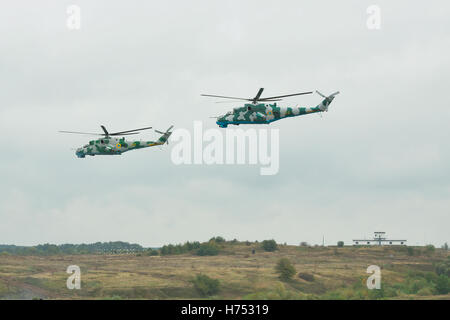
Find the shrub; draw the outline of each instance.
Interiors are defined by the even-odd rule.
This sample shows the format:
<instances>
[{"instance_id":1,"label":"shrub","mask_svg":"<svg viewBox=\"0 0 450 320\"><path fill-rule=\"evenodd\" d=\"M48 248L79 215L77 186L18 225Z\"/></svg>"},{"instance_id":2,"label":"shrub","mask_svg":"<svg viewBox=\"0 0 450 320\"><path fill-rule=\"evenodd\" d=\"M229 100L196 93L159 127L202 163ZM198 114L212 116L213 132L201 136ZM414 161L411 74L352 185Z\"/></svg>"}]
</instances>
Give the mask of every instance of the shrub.
<instances>
[{"instance_id":1,"label":"shrub","mask_svg":"<svg viewBox=\"0 0 450 320\"><path fill-rule=\"evenodd\" d=\"M197 255L202 256L213 256L218 254L219 252L219 250L215 244L211 243L202 243L198 249L196 253Z\"/></svg>"},{"instance_id":2,"label":"shrub","mask_svg":"<svg viewBox=\"0 0 450 320\"><path fill-rule=\"evenodd\" d=\"M449 278L445 275L440 275L436 283L436 290L438 294L448 294L450 290L450 283Z\"/></svg>"},{"instance_id":3,"label":"shrub","mask_svg":"<svg viewBox=\"0 0 450 320\"><path fill-rule=\"evenodd\" d=\"M443 244L445 245L442 246L442 249L447 250L448 250L448 246L447 242Z\"/></svg>"},{"instance_id":4,"label":"shrub","mask_svg":"<svg viewBox=\"0 0 450 320\"><path fill-rule=\"evenodd\" d=\"M209 240L210 242L223 243L227 241L223 238L224 237L219 236L215 237L214 237Z\"/></svg>"},{"instance_id":5,"label":"shrub","mask_svg":"<svg viewBox=\"0 0 450 320\"><path fill-rule=\"evenodd\" d=\"M370 291L368 293L369 299L381 299L385 297L385 295L384 288L382 287L379 289L368 290Z\"/></svg>"},{"instance_id":6,"label":"shrub","mask_svg":"<svg viewBox=\"0 0 450 320\"><path fill-rule=\"evenodd\" d=\"M433 291L432 289L428 287L425 287L421 289L417 292L417 295L422 296L428 296L433 295Z\"/></svg>"},{"instance_id":7,"label":"shrub","mask_svg":"<svg viewBox=\"0 0 450 320\"><path fill-rule=\"evenodd\" d=\"M384 297L389 298L398 296L397 295L397 290L395 288L391 287L385 287L384 290Z\"/></svg>"},{"instance_id":8,"label":"shrub","mask_svg":"<svg viewBox=\"0 0 450 320\"><path fill-rule=\"evenodd\" d=\"M300 292L296 292L291 290L287 290L283 284L278 283L276 287L272 289L261 291L249 294L243 297L244 300L250 299L251 300L304 300L314 296L308 295Z\"/></svg>"},{"instance_id":9,"label":"shrub","mask_svg":"<svg viewBox=\"0 0 450 320\"><path fill-rule=\"evenodd\" d=\"M157 255L159 254L158 250L152 249L153 248L150 248L146 249L143 253L144 255L151 256Z\"/></svg>"},{"instance_id":10,"label":"shrub","mask_svg":"<svg viewBox=\"0 0 450 320\"><path fill-rule=\"evenodd\" d=\"M344 242L342 241L338 241L337 244L338 247L343 247L344 246Z\"/></svg>"},{"instance_id":11,"label":"shrub","mask_svg":"<svg viewBox=\"0 0 450 320\"><path fill-rule=\"evenodd\" d=\"M423 288L427 287L428 283L425 279L421 278L417 277L419 278L414 278L408 281L407 286L408 293L412 294L416 294L417 292Z\"/></svg>"},{"instance_id":12,"label":"shrub","mask_svg":"<svg viewBox=\"0 0 450 320\"><path fill-rule=\"evenodd\" d=\"M443 262L441 263L440 263L435 266L435 270L436 274L441 275L445 275L449 277L450 277L450 263L447 263Z\"/></svg>"},{"instance_id":13,"label":"shrub","mask_svg":"<svg viewBox=\"0 0 450 320\"><path fill-rule=\"evenodd\" d=\"M314 275L309 273L300 273L299 272L298 277L302 279L310 282L314 281Z\"/></svg>"},{"instance_id":14,"label":"shrub","mask_svg":"<svg viewBox=\"0 0 450 320\"><path fill-rule=\"evenodd\" d=\"M296 272L295 268L292 264L289 259L285 258L281 258L278 262L275 268L275 269L278 274L280 279L284 281L288 281L289 280L294 276Z\"/></svg>"},{"instance_id":15,"label":"shrub","mask_svg":"<svg viewBox=\"0 0 450 320\"><path fill-rule=\"evenodd\" d=\"M414 256L415 252L414 253L414 248L412 247L407 247L407 254L410 256Z\"/></svg>"},{"instance_id":16,"label":"shrub","mask_svg":"<svg viewBox=\"0 0 450 320\"><path fill-rule=\"evenodd\" d=\"M262 248L266 251L272 252L278 249L277 242L276 244L275 240L264 240L262 243Z\"/></svg>"},{"instance_id":17,"label":"shrub","mask_svg":"<svg viewBox=\"0 0 450 320\"><path fill-rule=\"evenodd\" d=\"M432 245L426 245L425 248L425 254L430 255L432 255L435 251L435 247Z\"/></svg>"},{"instance_id":18,"label":"shrub","mask_svg":"<svg viewBox=\"0 0 450 320\"><path fill-rule=\"evenodd\" d=\"M220 284L219 280L208 277L207 275L199 274L192 281L194 288L198 291L200 295L204 296L208 296L216 294L219 292Z\"/></svg>"},{"instance_id":19,"label":"shrub","mask_svg":"<svg viewBox=\"0 0 450 320\"><path fill-rule=\"evenodd\" d=\"M194 242L190 242L188 241L187 243L174 245L170 244L169 245L165 245L157 252L162 255L170 255L183 254L197 249L200 247L200 243L198 241ZM154 255L156 254L152 254L150 255Z\"/></svg>"},{"instance_id":20,"label":"shrub","mask_svg":"<svg viewBox=\"0 0 450 320\"><path fill-rule=\"evenodd\" d=\"M300 246L304 247L308 247L309 245L307 242L303 241L304 242L300 242Z\"/></svg>"}]
</instances>

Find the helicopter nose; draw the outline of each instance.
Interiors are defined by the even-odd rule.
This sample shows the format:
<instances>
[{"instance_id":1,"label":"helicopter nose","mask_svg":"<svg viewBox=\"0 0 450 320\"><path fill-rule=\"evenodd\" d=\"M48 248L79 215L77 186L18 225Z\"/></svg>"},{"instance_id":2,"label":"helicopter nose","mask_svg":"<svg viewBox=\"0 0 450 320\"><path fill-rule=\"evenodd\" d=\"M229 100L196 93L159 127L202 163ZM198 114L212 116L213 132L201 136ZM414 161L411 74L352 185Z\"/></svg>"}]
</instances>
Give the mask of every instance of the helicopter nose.
<instances>
[{"instance_id":1,"label":"helicopter nose","mask_svg":"<svg viewBox=\"0 0 450 320\"><path fill-rule=\"evenodd\" d=\"M227 128L228 124L226 122L222 121L218 121L220 120L216 121L216 124L220 126L219 127L223 128Z\"/></svg>"},{"instance_id":2,"label":"helicopter nose","mask_svg":"<svg viewBox=\"0 0 450 320\"><path fill-rule=\"evenodd\" d=\"M79 158L84 158L85 156L85 155L81 149L80 149L76 151L76 156Z\"/></svg>"}]
</instances>

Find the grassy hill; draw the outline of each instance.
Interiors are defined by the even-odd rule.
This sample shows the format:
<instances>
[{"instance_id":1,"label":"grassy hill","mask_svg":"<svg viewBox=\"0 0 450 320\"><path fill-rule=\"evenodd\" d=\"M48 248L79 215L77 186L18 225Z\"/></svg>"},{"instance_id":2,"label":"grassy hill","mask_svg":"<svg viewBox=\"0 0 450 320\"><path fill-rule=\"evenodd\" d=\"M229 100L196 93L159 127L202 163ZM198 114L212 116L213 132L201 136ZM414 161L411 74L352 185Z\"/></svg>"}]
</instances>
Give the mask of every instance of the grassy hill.
<instances>
[{"instance_id":1,"label":"grassy hill","mask_svg":"<svg viewBox=\"0 0 450 320\"><path fill-rule=\"evenodd\" d=\"M186 253L160 255L134 254L100 255L96 254L63 255L59 254L45 256L0 254L0 299L186 299L374 299L450 299L448 291L450 258L448 250L420 247L316 247L281 245L274 252L265 252L260 243L234 242L213 243L219 250L211 256L198 256L194 250ZM200 274L219 280L219 291L211 295L203 294L194 286L193 280ZM297 271L291 280L281 282L274 268L280 258L289 258ZM368 290L366 286L367 275L366 270L369 265L378 265L381 269L382 290ZM70 290L65 286L68 275L65 271L69 265L78 265L81 269L81 290Z\"/></svg>"}]
</instances>

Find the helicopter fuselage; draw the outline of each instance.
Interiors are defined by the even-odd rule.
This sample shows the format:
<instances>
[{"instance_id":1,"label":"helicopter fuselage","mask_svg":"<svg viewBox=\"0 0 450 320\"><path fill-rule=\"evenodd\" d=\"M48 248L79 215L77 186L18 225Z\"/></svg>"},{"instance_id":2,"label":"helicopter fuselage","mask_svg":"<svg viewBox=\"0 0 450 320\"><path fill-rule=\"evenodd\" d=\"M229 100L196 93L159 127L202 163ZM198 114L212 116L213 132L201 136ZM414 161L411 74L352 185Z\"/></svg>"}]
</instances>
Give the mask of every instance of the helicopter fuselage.
<instances>
[{"instance_id":1,"label":"helicopter fuselage","mask_svg":"<svg viewBox=\"0 0 450 320\"><path fill-rule=\"evenodd\" d=\"M268 124L274 121L290 117L300 116L301 115L319 112L327 111L329 105L334 97L324 99L320 104L314 107L279 107L276 103L272 104L246 104L242 107L234 108L233 111L219 117L216 122L220 127L225 128L231 124L235 125L246 124Z\"/></svg>"},{"instance_id":2,"label":"helicopter fuselage","mask_svg":"<svg viewBox=\"0 0 450 320\"><path fill-rule=\"evenodd\" d=\"M119 155L123 153L131 150L140 149L153 146L165 144L165 141L160 141L161 139L157 141L130 140L124 139L126 138L105 137L97 140L92 140L87 144L81 147L76 150L76 156L79 158L83 158L87 155L93 156L98 155Z\"/></svg>"}]
</instances>

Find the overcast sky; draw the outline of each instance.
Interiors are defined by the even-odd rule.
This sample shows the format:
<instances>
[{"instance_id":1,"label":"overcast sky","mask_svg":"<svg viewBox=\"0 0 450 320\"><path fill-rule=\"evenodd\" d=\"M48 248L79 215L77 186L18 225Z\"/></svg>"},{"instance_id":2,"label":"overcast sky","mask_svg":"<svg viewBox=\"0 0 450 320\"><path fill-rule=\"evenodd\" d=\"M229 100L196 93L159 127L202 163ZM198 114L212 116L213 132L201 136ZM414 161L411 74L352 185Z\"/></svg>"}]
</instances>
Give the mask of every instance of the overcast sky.
<instances>
[{"instance_id":1,"label":"overcast sky","mask_svg":"<svg viewBox=\"0 0 450 320\"><path fill-rule=\"evenodd\" d=\"M350 244L351 239L372 236L373 231L386 231L390 237L408 239L409 244L442 244L449 240L450 210L450 106L447 98L450 79L450 5L448 1L417 2L405 1L131 1L22 1L2 1L0 13L0 193L0 243L22 245L45 243L84 243L121 240L151 246L195 240L204 241L218 234L228 239L251 240L273 239L291 244L302 242L334 244L340 239ZM216 100L200 97L201 93L251 97L262 86L268 96L316 89L324 93L341 91L322 118L317 114L283 120L269 125L280 130L280 170L276 176L261 176L257 165L173 165L170 155L173 145L130 152L121 156L76 158L73 149L87 143L89 136L61 135L57 130L99 131L101 123L114 132L149 125L162 131L171 125L192 130L194 120L202 120L204 129L217 127L211 117L222 114L238 104L214 104ZM67 29L67 6L77 4L81 10L81 30ZM374 3L381 9L381 30L369 30L367 8ZM282 105L314 106L321 100L318 94L286 99ZM149 130L141 136L145 139L154 139L159 135Z\"/></svg>"}]
</instances>

